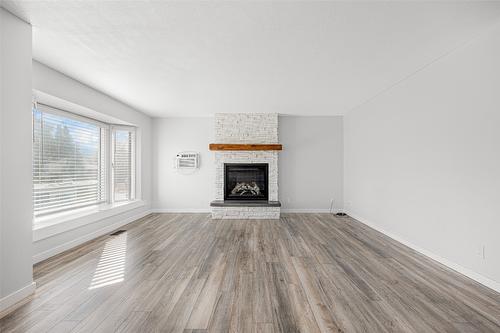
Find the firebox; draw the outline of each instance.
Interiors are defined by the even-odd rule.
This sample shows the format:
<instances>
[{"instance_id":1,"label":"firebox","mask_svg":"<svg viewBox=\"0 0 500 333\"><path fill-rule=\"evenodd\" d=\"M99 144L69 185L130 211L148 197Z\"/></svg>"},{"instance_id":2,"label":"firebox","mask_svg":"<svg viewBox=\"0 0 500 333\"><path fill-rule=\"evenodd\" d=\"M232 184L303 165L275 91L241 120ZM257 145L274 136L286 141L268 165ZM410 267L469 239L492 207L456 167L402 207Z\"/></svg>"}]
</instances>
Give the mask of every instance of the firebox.
<instances>
[{"instance_id":1,"label":"firebox","mask_svg":"<svg viewBox=\"0 0 500 333\"><path fill-rule=\"evenodd\" d=\"M251 163L247 164L233 163L224 163L224 200L268 200L268 163Z\"/></svg>"}]
</instances>

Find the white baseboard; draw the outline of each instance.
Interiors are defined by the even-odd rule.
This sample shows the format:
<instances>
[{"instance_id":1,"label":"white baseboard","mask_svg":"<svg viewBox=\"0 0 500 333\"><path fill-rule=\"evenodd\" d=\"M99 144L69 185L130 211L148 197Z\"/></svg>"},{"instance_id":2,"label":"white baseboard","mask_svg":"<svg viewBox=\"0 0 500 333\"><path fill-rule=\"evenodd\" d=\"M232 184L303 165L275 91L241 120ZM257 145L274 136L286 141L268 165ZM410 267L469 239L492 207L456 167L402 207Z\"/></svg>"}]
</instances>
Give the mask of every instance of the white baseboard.
<instances>
[{"instance_id":1,"label":"white baseboard","mask_svg":"<svg viewBox=\"0 0 500 333\"><path fill-rule=\"evenodd\" d=\"M198 208L181 209L177 208L153 208L152 211L154 213L211 213L210 209ZM284 213L330 213L330 209L296 209L290 208L292 209L283 209L282 207L281 212ZM339 211L334 208L333 213L337 213Z\"/></svg>"},{"instance_id":2,"label":"white baseboard","mask_svg":"<svg viewBox=\"0 0 500 333\"><path fill-rule=\"evenodd\" d=\"M414 244L399 236L385 230L376 224L370 221L351 212L346 212L349 216L370 227L380 232L398 242L403 244L420 253L442 264L455 271L468 277L485 286L498 292L500 292L500 283L484 276L460 265L447 259L440 256L432 252L422 248Z\"/></svg>"},{"instance_id":3,"label":"white baseboard","mask_svg":"<svg viewBox=\"0 0 500 333\"><path fill-rule=\"evenodd\" d=\"M281 211L281 213L330 213L334 214L338 212L338 210L337 209L333 209L332 213L330 210L331 209L317 209L311 208L313 209L308 208L302 209L304 208L295 209L297 208L282 208Z\"/></svg>"},{"instance_id":4,"label":"white baseboard","mask_svg":"<svg viewBox=\"0 0 500 333\"><path fill-rule=\"evenodd\" d=\"M210 209L202 208L190 208L186 209L180 208L153 208L151 211L154 213L211 213ZM303 209L296 209L292 208L288 209L281 208L281 213L330 213L330 209L318 209L314 208L310 209L309 208ZM332 213L336 213L340 210L334 209Z\"/></svg>"},{"instance_id":5,"label":"white baseboard","mask_svg":"<svg viewBox=\"0 0 500 333\"><path fill-rule=\"evenodd\" d=\"M36 283L32 282L26 286L0 299L0 318L1 318L16 309L16 308L22 304L17 304L27 297L34 293L36 287Z\"/></svg>"},{"instance_id":6,"label":"white baseboard","mask_svg":"<svg viewBox=\"0 0 500 333\"><path fill-rule=\"evenodd\" d=\"M33 264L35 264L72 248L108 233L121 227L145 216L151 213L151 210L145 210L145 211L130 217L124 219L118 222L92 232L69 242L67 242L45 251L34 255L33 258Z\"/></svg>"},{"instance_id":7,"label":"white baseboard","mask_svg":"<svg viewBox=\"0 0 500 333\"><path fill-rule=\"evenodd\" d=\"M154 213L209 213L211 212L209 208L191 208L187 209L169 208L154 208L150 210Z\"/></svg>"}]
</instances>

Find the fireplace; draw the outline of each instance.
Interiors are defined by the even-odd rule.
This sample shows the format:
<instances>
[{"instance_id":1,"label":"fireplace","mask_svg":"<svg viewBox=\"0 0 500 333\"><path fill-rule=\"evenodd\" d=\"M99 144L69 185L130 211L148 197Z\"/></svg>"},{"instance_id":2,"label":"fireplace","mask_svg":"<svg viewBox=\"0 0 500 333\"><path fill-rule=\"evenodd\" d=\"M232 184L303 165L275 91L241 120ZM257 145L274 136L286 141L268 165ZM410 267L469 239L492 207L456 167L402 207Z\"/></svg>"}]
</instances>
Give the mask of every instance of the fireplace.
<instances>
[{"instance_id":1,"label":"fireplace","mask_svg":"<svg viewBox=\"0 0 500 333\"><path fill-rule=\"evenodd\" d=\"M209 146L210 150L214 151L215 172L214 187L214 199L210 203L213 219L279 219L281 207L278 192L278 150L273 149L279 145L278 132L278 115L269 113L250 113L246 114L236 113L217 113L214 117L214 144Z\"/></svg>"},{"instance_id":2,"label":"fireplace","mask_svg":"<svg viewBox=\"0 0 500 333\"><path fill-rule=\"evenodd\" d=\"M238 200L242 201L251 200L268 200L268 163L224 163L224 200Z\"/></svg>"}]
</instances>

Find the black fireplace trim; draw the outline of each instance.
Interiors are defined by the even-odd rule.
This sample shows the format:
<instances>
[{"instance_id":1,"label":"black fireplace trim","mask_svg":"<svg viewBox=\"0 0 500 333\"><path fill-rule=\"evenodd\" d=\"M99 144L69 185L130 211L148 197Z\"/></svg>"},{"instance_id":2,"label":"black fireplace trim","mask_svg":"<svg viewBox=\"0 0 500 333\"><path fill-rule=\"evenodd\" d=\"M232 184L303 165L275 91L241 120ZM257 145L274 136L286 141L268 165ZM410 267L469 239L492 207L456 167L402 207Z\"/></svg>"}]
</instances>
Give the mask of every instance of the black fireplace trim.
<instances>
[{"instance_id":1,"label":"black fireplace trim","mask_svg":"<svg viewBox=\"0 0 500 333\"><path fill-rule=\"evenodd\" d=\"M269 163L224 163L224 185L223 183L224 189L223 188L224 196L224 201L231 201L235 202L242 201L260 201L267 202L269 197ZM227 195L227 190L226 186L227 174L228 167L239 167L250 166L248 165L259 167L264 167L265 171L264 175L265 177L265 182L266 186L265 197L261 198L256 198L246 197L243 199L232 198Z\"/></svg>"}]
</instances>

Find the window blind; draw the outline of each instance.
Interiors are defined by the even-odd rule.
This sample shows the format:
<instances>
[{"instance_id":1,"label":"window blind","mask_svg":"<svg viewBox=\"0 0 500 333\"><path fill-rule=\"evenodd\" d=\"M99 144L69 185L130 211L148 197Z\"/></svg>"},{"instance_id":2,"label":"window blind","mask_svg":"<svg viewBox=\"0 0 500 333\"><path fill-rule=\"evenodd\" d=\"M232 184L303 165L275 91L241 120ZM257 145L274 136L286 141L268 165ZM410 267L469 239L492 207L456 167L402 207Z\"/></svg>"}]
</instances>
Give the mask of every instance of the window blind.
<instances>
[{"instance_id":1,"label":"window blind","mask_svg":"<svg viewBox=\"0 0 500 333\"><path fill-rule=\"evenodd\" d=\"M33 196L35 216L65 210L106 202L106 159L107 125L46 106L38 105L33 111Z\"/></svg>"},{"instance_id":2,"label":"window blind","mask_svg":"<svg viewBox=\"0 0 500 333\"><path fill-rule=\"evenodd\" d=\"M135 131L119 129L115 129L113 132L113 182L114 200L115 202L132 200L134 191L135 159L134 160L135 136Z\"/></svg>"}]
</instances>

